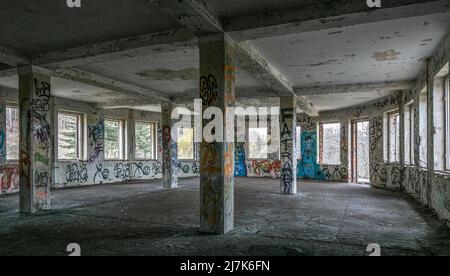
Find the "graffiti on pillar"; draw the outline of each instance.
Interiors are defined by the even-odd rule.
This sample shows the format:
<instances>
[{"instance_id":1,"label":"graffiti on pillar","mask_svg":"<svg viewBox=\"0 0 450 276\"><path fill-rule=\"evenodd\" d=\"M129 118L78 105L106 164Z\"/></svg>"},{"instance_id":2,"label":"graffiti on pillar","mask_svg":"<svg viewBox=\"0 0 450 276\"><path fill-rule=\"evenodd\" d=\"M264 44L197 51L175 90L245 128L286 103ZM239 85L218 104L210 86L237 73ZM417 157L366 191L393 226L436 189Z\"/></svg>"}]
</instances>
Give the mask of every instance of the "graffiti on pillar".
<instances>
[{"instance_id":1,"label":"graffiti on pillar","mask_svg":"<svg viewBox=\"0 0 450 276\"><path fill-rule=\"evenodd\" d=\"M386 168L384 164L383 139L383 120L382 116L378 116L380 117L375 117L371 120L370 125L369 140L370 138L370 163L371 171L370 175L372 184L382 186L386 186L388 179L388 173Z\"/></svg>"},{"instance_id":2,"label":"graffiti on pillar","mask_svg":"<svg viewBox=\"0 0 450 276\"><path fill-rule=\"evenodd\" d=\"M104 142L105 132L104 125L105 127L104 121L103 119L99 119L94 125L90 126L88 126L88 137L91 144L92 150L92 151L87 161L91 164L95 163L101 155L104 150Z\"/></svg>"},{"instance_id":3,"label":"graffiti on pillar","mask_svg":"<svg viewBox=\"0 0 450 276\"><path fill-rule=\"evenodd\" d=\"M244 143L242 143L238 142L237 144L236 142L235 157L235 174L233 174L237 177L246 177L247 175L246 156L245 148L244 147Z\"/></svg>"},{"instance_id":4,"label":"graffiti on pillar","mask_svg":"<svg viewBox=\"0 0 450 276\"><path fill-rule=\"evenodd\" d=\"M50 102L51 98L50 91L50 84L47 82L34 79L34 96L31 102L31 109L30 111L31 115L30 117L32 129L32 134L33 138L37 141L38 147L37 151L43 156L50 159L51 133L51 129L49 121Z\"/></svg>"},{"instance_id":5,"label":"graffiti on pillar","mask_svg":"<svg viewBox=\"0 0 450 276\"><path fill-rule=\"evenodd\" d=\"M291 194L295 188L294 186L296 183L296 176L294 171L294 162L293 158L294 152L294 140L292 126L289 125L295 117L293 113L293 109L281 109L282 128L280 138L280 143L281 163L282 167L281 172L281 177L282 193L287 194Z\"/></svg>"},{"instance_id":6,"label":"graffiti on pillar","mask_svg":"<svg viewBox=\"0 0 450 276\"><path fill-rule=\"evenodd\" d=\"M174 123L171 117L171 105L165 104L162 109L162 132L163 170L163 182L165 186L169 187L173 187L177 185L177 178L179 170L178 166L179 166L177 159L178 151L174 129L172 127L173 123Z\"/></svg>"},{"instance_id":7,"label":"graffiti on pillar","mask_svg":"<svg viewBox=\"0 0 450 276\"><path fill-rule=\"evenodd\" d=\"M218 85L216 78L211 74L207 76L202 76L200 79L200 95L204 105L208 106L216 102L219 96L217 91Z\"/></svg>"},{"instance_id":8,"label":"graffiti on pillar","mask_svg":"<svg viewBox=\"0 0 450 276\"><path fill-rule=\"evenodd\" d=\"M12 193L20 191L19 190L19 166L17 165L0 165L0 194Z\"/></svg>"},{"instance_id":9,"label":"graffiti on pillar","mask_svg":"<svg viewBox=\"0 0 450 276\"><path fill-rule=\"evenodd\" d=\"M323 171L317 161L317 131L302 131L301 136L301 154L302 158L299 164L297 172L297 176L301 178L317 180L326 180L328 175L330 175L326 167Z\"/></svg>"},{"instance_id":10,"label":"graffiti on pillar","mask_svg":"<svg viewBox=\"0 0 450 276\"><path fill-rule=\"evenodd\" d=\"M67 183L83 183L88 181L88 173L87 168L85 164L80 164L74 163L66 166L65 175L65 176Z\"/></svg>"},{"instance_id":11,"label":"graffiti on pillar","mask_svg":"<svg viewBox=\"0 0 450 276\"><path fill-rule=\"evenodd\" d=\"M34 184L37 189L49 187L50 183L50 175L48 170L39 170L34 172Z\"/></svg>"}]
</instances>

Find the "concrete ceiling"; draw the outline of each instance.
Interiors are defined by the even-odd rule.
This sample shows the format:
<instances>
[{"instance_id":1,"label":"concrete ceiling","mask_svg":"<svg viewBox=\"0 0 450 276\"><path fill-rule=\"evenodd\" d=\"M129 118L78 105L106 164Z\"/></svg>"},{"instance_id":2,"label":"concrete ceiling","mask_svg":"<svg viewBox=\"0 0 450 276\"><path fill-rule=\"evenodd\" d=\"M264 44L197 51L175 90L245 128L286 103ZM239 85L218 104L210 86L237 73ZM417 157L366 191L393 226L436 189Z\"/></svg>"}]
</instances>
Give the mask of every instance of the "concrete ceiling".
<instances>
[{"instance_id":1,"label":"concrete ceiling","mask_svg":"<svg viewBox=\"0 0 450 276\"><path fill-rule=\"evenodd\" d=\"M450 28L450 12L363 24L359 24L335 29L312 31L248 41L251 46L282 75L293 88L330 87L337 85L373 83L416 79L424 63ZM82 9L68 9L64 1L44 0L36 1L30 0L12 1L0 0L2 7L0 11L0 46L15 50L25 55L35 55L55 50L87 45L88 53L92 43L116 40L139 35L184 28L177 20L167 15L147 0L107 0L83 1ZM147 55L123 55L120 60L109 59L75 67L80 70L160 93L178 99L190 99L198 95L198 83L199 53L198 48L189 46L179 50L155 51ZM207 3L215 10L220 18L224 19L324 3L326 7L332 0L227 0L212 0ZM54 85L56 96L96 103L106 103L129 98L127 94L66 80L55 78ZM380 90L372 93L354 91L350 93L307 95L308 99L320 110L337 109L369 102L393 93L391 90ZM268 86L238 67L236 79L236 93L239 98L269 98L276 95ZM17 76L0 79L0 85L17 88ZM137 109L154 108L151 104Z\"/></svg>"},{"instance_id":2,"label":"concrete ceiling","mask_svg":"<svg viewBox=\"0 0 450 276\"><path fill-rule=\"evenodd\" d=\"M406 80L416 79L426 57L430 56L440 41L449 30L450 14L440 14L431 16L420 17L358 25L344 28L305 33L274 38L260 39L251 42L252 46L265 56L270 62L282 72L295 87L326 86L344 84Z\"/></svg>"},{"instance_id":3,"label":"concrete ceiling","mask_svg":"<svg viewBox=\"0 0 450 276\"><path fill-rule=\"evenodd\" d=\"M146 0L104 0L82 1L82 8L78 9L67 7L65 0L24 0L18 1L0 0L0 16L1 20L0 29L0 45L8 48L17 50L29 55L60 49L65 49L77 46L127 37L175 29L181 27L176 21L160 12Z\"/></svg>"}]
</instances>

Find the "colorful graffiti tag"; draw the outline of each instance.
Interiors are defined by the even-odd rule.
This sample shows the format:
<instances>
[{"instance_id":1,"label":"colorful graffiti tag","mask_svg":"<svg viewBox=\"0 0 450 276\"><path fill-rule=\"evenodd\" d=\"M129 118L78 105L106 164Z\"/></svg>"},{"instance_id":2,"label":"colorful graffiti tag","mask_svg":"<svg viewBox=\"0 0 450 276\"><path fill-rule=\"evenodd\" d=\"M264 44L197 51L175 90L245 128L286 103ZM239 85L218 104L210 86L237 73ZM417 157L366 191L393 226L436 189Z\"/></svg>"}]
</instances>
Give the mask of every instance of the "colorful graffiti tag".
<instances>
[{"instance_id":1,"label":"colorful graffiti tag","mask_svg":"<svg viewBox=\"0 0 450 276\"><path fill-rule=\"evenodd\" d=\"M17 165L4 165L0 166L0 194L12 193L20 191L19 190L19 166Z\"/></svg>"},{"instance_id":2,"label":"colorful graffiti tag","mask_svg":"<svg viewBox=\"0 0 450 276\"><path fill-rule=\"evenodd\" d=\"M301 134L301 160L299 163L297 170L297 176L301 178L316 180L326 180L326 174L321 170L320 166L317 162L317 131L303 131Z\"/></svg>"}]
</instances>

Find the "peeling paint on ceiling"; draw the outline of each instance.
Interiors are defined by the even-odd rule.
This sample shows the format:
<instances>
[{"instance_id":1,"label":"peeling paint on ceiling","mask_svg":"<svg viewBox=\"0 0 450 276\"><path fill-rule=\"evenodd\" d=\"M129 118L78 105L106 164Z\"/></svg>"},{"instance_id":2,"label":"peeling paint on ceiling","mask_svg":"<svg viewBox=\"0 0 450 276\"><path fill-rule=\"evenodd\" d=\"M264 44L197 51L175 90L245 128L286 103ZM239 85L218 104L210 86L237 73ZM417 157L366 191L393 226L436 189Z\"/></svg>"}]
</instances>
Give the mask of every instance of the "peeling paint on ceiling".
<instances>
[{"instance_id":1,"label":"peeling paint on ceiling","mask_svg":"<svg viewBox=\"0 0 450 276\"><path fill-rule=\"evenodd\" d=\"M190 67L185 69L178 70L174 70L162 68L153 69L140 72L136 73L136 75L149 80L165 81L170 80L198 80L199 68Z\"/></svg>"}]
</instances>

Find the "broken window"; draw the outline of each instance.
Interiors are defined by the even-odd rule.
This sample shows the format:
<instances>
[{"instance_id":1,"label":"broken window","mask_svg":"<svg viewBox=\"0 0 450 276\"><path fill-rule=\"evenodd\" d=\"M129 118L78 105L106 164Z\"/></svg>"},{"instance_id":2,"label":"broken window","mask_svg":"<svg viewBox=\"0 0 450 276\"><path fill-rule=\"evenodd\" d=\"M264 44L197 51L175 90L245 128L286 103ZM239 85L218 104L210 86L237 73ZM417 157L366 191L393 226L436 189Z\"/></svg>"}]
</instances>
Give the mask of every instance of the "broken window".
<instances>
[{"instance_id":1,"label":"broken window","mask_svg":"<svg viewBox=\"0 0 450 276\"><path fill-rule=\"evenodd\" d=\"M18 160L19 158L19 108L6 107L6 144L7 160Z\"/></svg>"},{"instance_id":2,"label":"broken window","mask_svg":"<svg viewBox=\"0 0 450 276\"><path fill-rule=\"evenodd\" d=\"M195 159L194 152L194 129L192 128L179 128L178 131L178 159L181 160L193 160Z\"/></svg>"},{"instance_id":3,"label":"broken window","mask_svg":"<svg viewBox=\"0 0 450 276\"><path fill-rule=\"evenodd\" d=\"M120 160L124 159L123 149L124 147L123 143L124 137L123 138L124 133L123 129L124 124L123 120L105 120L105 159L110 160Z\"/></svg>"},{"instance_id":4,"label":"broken window","mask_svg":"<svg viewBox=\"0 0 450 276\"><path fill-rule=\"evenodd\" d=\"M419 142L420 140L419 147L419 155L420 167L427 168L428 161L427 158L428 147L427 143L428 129L427 131L428 125L428 92L426 87L420 94L419 99Z\"/></svg>"},{"instance_id":5,"label":"broken window","mask_svg":"<svg viewBox=\"0 0 450 276\"><path fill-rule=\"evenodd\" d=\"M81 138L80 134L81 124L81 117L75 114L59 113L58 116L58 160L76 160L80 159L80 144Z\"/></svg>"},{"instance_id":6,"label":"broken window","mask_svg":"<svg viewBox=\"0 0 450 276\"><path fill-rule=\"evenodd\" d=\"M340 155L341 149L341 123L334 123L332 124L320 124L320 146L319 153L321 164L334 165L341 165L341 153Z\"/></svg>"},{"instance_id":7,"label":"broken window","mask_svg":"<svg viewBox=\"0 0 450 276\"><path fill-rule=\"evenodd\" d=\"M388 130L387 128L388 134L388 162L392 163L396 163L400 162L400 148L399 150L400 142L400 117L398 111L396 111L388 114Z\"/></svg>"},{"instance_id":8,"label":"broken window","mask_svg":"<svg viewBox=\"0 0 450 276\"><path fill-rule=\"evenodd\" d=\"M156 127L154 123L142 122L136 122L135 127L135 143L136 147L135 151L136 159L143 160L156 160L156 136L155 131Z\"/></svg>"},{"instance_id":9,"label":"broken window","mask_svg":"<svg viewBox=\"0 0 450 276\"><path fill-rule=\"evenodd\" d=\"M266 128L249 128L249 158L252 159L267 159L268 155L267 148L268 129Z\"/></svg>"},{"instance_id":10,"label":"broken window","mask_svg":"<svg viewBox=\"0 0 450 276\"><path fill-rule=\"evenodd\" d=\"M414 103L413 101L405 105L404 110L405 117L404 118L405 134L404 138L405 152L404 151L405 157L405 164L408 165L413 165L414 163Z\"/></svg>"}]
</instances>

